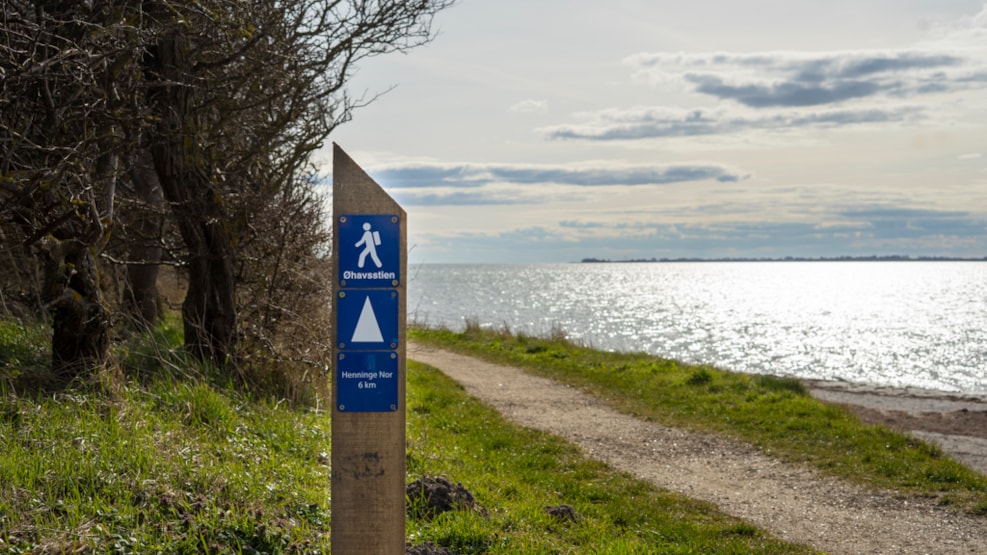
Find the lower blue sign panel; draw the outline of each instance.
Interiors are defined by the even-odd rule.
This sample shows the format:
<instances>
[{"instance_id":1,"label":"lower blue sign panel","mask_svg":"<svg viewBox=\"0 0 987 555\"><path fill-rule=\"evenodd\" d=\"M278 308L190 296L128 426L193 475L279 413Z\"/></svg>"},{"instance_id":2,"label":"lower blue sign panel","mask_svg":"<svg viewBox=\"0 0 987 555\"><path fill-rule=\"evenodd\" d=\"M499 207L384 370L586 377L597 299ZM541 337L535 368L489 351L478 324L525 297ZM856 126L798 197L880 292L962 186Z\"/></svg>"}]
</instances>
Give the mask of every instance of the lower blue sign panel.
<instances>
[{"instance_id":1,"label":"lower blue sign panel","mask_svg":"<svg viewBox=\"0 0 987 555\"><path fill-rule=\"evenodd\" d=\"M346 352L338 354L336 388L337 386L337 407L340 412L392 412L398 410L398 355L394 352Z\"/></svg>"}]
</instances>

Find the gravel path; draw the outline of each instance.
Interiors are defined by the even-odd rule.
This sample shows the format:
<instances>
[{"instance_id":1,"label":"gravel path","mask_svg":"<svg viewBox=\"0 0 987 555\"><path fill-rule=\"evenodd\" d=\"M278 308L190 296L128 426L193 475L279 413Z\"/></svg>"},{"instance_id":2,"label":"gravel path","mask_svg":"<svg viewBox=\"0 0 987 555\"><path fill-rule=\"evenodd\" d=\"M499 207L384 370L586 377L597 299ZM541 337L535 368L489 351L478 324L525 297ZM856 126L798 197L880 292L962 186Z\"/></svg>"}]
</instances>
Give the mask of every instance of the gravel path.
<instances>
[{"instance_id":1,"label":"gravel path","mask_svg":"<svg viewBox=\"0 0 987 555\"><path fill-rule=\"evenodd\" d=\"M805 468L782 463L748 446L710 435L702 435L661 426L616 412L579 390L508 367L413 343L408 346L408 358L434 366L462 384L468 393L490 405L518 424L552 433L578 444L587 454L666 489L714 503L724 511L763 528L788 541L807 544L826 552L837 554L987 554L987 519L950 513L926 499L896 496L893 492L870 490L825 476Z\"/></svg>"}]
</instances>

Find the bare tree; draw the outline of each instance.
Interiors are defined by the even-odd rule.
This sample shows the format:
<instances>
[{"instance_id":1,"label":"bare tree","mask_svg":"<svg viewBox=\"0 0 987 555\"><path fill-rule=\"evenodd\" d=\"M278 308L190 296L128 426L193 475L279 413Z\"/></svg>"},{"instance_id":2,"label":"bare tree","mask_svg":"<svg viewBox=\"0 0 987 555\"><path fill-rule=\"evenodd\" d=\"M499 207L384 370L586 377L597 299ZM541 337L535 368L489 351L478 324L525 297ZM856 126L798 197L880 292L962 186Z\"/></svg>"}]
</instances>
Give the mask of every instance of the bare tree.
<instances>
[{"instance_id":1,"label":"bare tree","mask_svg":"<svg viewBox=\"0 0 987 555\"><path fill-rule=\"evenodd\" d=\"M24 2L11 0L2 4L0 38L0 209L9 223L8 232L23 248L30 249L43 260L44 274L40 297L53 318L53 370L61 379L70 380L106 359L108 344L109 316L102 299L94 260L106 242L114 208L113 202L122 157L127 156L128 139L140 124L139 107L133 104L136 71L141 52L138 29L130 23L130 10L124 2Z\"/></svg>"},{"instance_id":2,"label":"bare tree","mask_svg":"<svg viewBox=\"0 0 987 555\"><path fill-rule=\"evenodd\" d=\"M149 78L149 104L157 124L150 144L157 173L188 251L189 290L183 308L186 346L195 354L223 366L230 360L237 337L236 276L236 245L249 234L256 215L270 213L262 208L311 171L310 158L336 126L348 120L359 103L347 95L345 87L360 60L370 56L412 48L431 39L430 23L435 13L451 4L451 0L396 1L392 0L314 0L290 2L214 0L184 3L145 2L159 36L146 60L145 71Z\"/></svg>"},{"instance_id":3,"label":"bare tree","mask_svg":"<svg viewBox=\"0 0 987 555\"><path fill-rule=\"evenodd\" d=\"M109 241L114 222L127 225L121 250L131 267L131 295L146 321L154 321L153 266L163 251L163 219L140 220L133 212L119 218L114 201L125 198L124 208L166 206L183 251L173 254L188 274L188 291L182 307L186 348L197 357L224 366L235 360L235 346L247 329L255 339L270 340L294 310L286 304L312 285L329 247L313 185L311 158L336 126L347 121L366 100L349 96L345 87L361 59L412 48L432 40L431 19L453 0L304 0L285 2L266 0L4 0L0 13L0 208L3 214L2 239L8 257L22 256L25 248L47 262L38 296L53 316L53 361L56 369L79 369L100 364L106 357L110 316L101 295L95 261ZM251 325L240 326L238 300L251 302ZM238 284L253 289L237 297Z\"/></svg>"}]
</instances>

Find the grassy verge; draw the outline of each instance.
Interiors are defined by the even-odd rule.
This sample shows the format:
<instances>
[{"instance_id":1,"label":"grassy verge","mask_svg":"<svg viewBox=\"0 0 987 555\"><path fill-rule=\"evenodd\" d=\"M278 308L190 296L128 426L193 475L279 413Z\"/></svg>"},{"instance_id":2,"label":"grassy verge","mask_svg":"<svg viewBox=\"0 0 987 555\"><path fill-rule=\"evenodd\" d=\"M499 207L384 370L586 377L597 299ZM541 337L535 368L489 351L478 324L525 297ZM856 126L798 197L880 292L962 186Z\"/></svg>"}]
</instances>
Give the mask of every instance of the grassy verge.
<instances>
[{"instance_id":1,"label":"grassy verge","mask_svg":"<svg viewBox=\"0 0 987 555\"><path fill-rule=\"evenodd\" d=\"M411 338L503 363L520 366L547 377L578 386L602 398L617 409L668 425L721 434L755 444L766 452L789 461L809 464L833 475L913 495L930 496L974 513L987 514L987 478L946 457L940 448L880 426L865 425L844 410L814 400L798 380L733 373L707 366L688 365L643 354L605 353L569 343L559 334L552 338L538 338L470 325L464 333L430 329L414 329Z\"/></svg>"},{"instance_id":2,"label":"grassy verge","mask_svg":"<svg viewBox=\"0 0 987 555\"><path fill-rule=\"evenodd\" d=\"M314 411L287 407L274 400L249 398L229 385L211 383L202 370L182 365L180 351L160 344L156 348L161 357L142 377L109 387L94 386L57 392L16 390L8 379L0 383L0 553L230 553L327 552L329 453L329 418ZM124 356L124 366L148 359L150 337L141 337ZM0 363L1 376L36 372L40 357L28 362L27 370L13 372L10 356ZM157 332L162 338L175 333L168 329ZM5 340L0 350L11 353Z\"/></svg>"},{"instance_id":3,"label":"grassy verge","mask_svg":"<svg viewBox=\"0 0 987 555\"><path fill-rule=\"evenodd\" d=\"M31 373L42 372L47 360L41 329L0 321L0 553L329 553L330 416L318 411L247 394L193 366L182 355L175 325L167 325L151 334L136 337L116 354L127 379L93 384L55 393L29 387ZM750 525L719 513L715 507L661 491L580 456L576 449L557 438L510 425L433 368L409 364L408 478L442 475L467 486L486 512L462 511L408 518L409 542L431 541L461 554L617 553L809 553L808 549L778 541ZM580 515L575 521L556 519L543 511L547 505L570 504Z\"/></svg>"}]
</instances>

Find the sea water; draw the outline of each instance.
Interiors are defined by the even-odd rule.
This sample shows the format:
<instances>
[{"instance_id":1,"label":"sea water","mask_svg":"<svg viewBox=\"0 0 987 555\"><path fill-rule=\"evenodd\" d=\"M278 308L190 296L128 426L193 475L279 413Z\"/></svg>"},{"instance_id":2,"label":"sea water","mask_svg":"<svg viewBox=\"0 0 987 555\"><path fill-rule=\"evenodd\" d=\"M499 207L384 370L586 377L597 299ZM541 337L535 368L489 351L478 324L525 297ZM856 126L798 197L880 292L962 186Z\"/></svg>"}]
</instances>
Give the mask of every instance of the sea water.
<instances>
[{"instance_id":1,"label":"sea water","mask_svg":"<svg viewBox=\"0 0 987 555\"><path fill-rule=\"evenodd\" d=\"M414 265L409 268L408 297L409 321L461 330L469 319L485 326L542 335L563 331L571 339L604 350L644 352L689 362L709 364L736 371L968 393L987 393L987 262L831 262L684 262L516 265Z\"/></svg>"}]
</instances>

